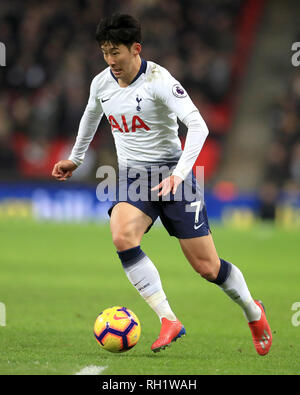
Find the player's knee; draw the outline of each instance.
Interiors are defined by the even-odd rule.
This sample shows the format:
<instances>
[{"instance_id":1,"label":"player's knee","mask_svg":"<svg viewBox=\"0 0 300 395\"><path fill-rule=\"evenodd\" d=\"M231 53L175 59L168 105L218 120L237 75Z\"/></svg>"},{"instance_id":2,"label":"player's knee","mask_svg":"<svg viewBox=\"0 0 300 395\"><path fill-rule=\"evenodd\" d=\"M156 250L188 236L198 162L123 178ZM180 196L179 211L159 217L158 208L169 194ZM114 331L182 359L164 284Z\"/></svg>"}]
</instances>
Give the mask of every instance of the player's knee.
<instances>
[{"instance_id":1,"label":"player's knee","mask_svg":"<svg viewBox=\"0 0 300 395\"><path fill-rule=\"evenodd\" d=\"M130 248L129 246L130 244L130 238L125 234L121 232L120 232L113 234L112 238L115 246L118 251L123 251Z\"/></svg>"},{"instance_id":2,"label":"player's knee","mask_svg":"<svg viewBox=\"0 0 300 395\"><path fill-rule=\"evenodd\" d=\"M112 232L112 239L117 251L122 251L135 247L137 242L134 234L132 231L124 229L119 229Z\"/></svg>"},{"instance_id":3,"label":"player's knee","mask_svg":"<svg viewBox=\"0 0 300 395\"><path fill-rule=\"evenodd\" d=\"M194 265L194 268L196 272L200 274L202 278L206 279L208 281L213 281L217 278L219 270L219 265L218 265L213 261L208 260L204 259L198 259L196 265Z\"/></svg>"}]
</instances>

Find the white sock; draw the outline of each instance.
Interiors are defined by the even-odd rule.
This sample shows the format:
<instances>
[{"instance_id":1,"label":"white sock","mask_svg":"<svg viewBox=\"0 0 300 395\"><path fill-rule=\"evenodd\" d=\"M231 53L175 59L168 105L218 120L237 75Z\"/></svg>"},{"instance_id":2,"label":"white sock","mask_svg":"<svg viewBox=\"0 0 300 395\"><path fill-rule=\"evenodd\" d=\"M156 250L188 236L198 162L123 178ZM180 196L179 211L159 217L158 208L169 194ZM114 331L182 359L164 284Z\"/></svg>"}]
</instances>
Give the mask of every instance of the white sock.
<instances>
[{"instance_id":1,"label":"white sock","mask_svg":"<svg viewBox=\"0 0 300 395\"><path fill-rule=\"evenodd\" d=\"M139 261L128 267L124 267L125 272L129 280L148 304L156 313L160 319L160 320L164 317L170 320L176 320L176 316L171 309L164 292L162 286L159 274L155 266L149 258L145 254Z\"/></svg>"},{"instance_id":2,"label":"white sock","mask_svg":"<svg viewBox=\"0 0 300 395\"><path fill-rule=\"evenodd\" d=\"M235 302L241 306L248 321L249 322L256 321L261 318L261 311L254 301L249 291L243 275L239 269L235 265L231 264L232 265L230 274L226 280L223 284L219 285L224 292Z\"/></svg>"}]
</instances>

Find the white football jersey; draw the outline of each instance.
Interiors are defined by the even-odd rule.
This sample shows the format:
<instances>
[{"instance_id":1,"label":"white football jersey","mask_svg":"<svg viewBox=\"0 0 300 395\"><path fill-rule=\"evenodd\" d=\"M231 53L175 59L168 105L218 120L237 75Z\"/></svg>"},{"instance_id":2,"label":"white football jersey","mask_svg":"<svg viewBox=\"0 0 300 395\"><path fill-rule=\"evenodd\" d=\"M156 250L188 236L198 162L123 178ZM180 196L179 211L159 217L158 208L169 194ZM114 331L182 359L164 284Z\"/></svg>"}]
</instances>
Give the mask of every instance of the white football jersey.
<instances>
[{"instance_id":1,"label":"white football jersey","mask_svg":"<svg viewBox=\"0 0 300 395\"><path fill-rule=\"evenodd\" d=\"M119 165L137 166L137 164L146 165L177 162L182 153L181 144L178 134L177 116L182 122L191 112L198 111L185 90L175 78L164 68L152 62L143 60L138 74L132 83L125 88L120 87L109 67L97 75L92 81L89 100L80 123L77 139L69 159L78 165L82 163L86 151L96 131L101 118L105 114L110 124L115 143Z\"/></svg>"}]
</instances>

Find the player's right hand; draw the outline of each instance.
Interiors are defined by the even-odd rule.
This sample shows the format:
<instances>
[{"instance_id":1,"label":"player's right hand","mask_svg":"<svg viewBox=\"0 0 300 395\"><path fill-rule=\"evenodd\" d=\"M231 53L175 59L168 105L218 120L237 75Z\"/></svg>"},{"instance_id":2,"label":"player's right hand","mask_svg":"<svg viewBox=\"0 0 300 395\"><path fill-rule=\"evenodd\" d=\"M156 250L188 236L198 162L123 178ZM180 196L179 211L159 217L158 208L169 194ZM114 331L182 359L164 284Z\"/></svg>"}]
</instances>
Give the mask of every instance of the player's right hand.
<instances>
[{"instance_id":1,"label":"player's right hand","mask_svg":"<svg viewBox=\"0 0 300 395\"><path fill-rule=\"evenodd\" d=\"M69 160L62 160L55 164L52 172L52 176L58 180L60 181L64 181L71 177L72 176L72 172L77 168L77 165L73 162Z\"/></svg>"}]
</instances>

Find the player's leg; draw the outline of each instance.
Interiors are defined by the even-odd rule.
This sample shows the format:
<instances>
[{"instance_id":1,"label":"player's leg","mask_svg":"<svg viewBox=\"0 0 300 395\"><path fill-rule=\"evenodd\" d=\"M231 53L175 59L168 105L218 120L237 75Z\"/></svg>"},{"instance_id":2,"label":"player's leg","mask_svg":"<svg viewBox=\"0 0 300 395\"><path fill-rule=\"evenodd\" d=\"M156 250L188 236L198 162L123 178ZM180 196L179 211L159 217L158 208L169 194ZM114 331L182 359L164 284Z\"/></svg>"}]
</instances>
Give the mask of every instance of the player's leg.
<instances>
[{"instance_id":1,"label":"player's leg","mask_svg":"<svg viewBox=\"0 0 300 395\"><path fill-rule=\"evenodd\" d=\"M112 235L113 242L117 249L117 251L123 251L140 245L141 240L145 232L152 222L151 218L136 207L126 202L120 202L113 207L110 218L110 227Z\"/></svg>"},{"instance_id":2,"label":"player's leg","mask_svg":"<svg viewBox=\"0 0 300 395\"><path fill-rule=\"evenodd\" d=\"M241 306L248 320L251 321L259 319L261 314L260 310L254 301L249 291L243 275L237 267L232 264L220 259L217 253L211 233L210 235L188 239L183 239L179 240L182 249L187 259L192 266L203 278L220 286L223 290L230 298Z\"/></svg>"},{"instance_id":3,"label":"player's leg","mask_svg":"<svg viewBox=\"0 0 300 395\"><path fill-rule=\"evenodd\" d=\"M260 355L264 355L268 353L272 342L272 334L265 315L264 309L261 303L253 300L243 275L239 269L231 263L219 258L211 234L205 236L187 239L180 239L180 245L186 257L192 266L203 278L218 285L234 302L241 306L248 321L252 334L255 347L257 351Z\"/></svg>"},{"instance_id":4,"label":"player's leg","mask_svg":"<svg viewBox=\"0 0 300 395\"><path fill-rule=\"evenodd\" d=\"M211 234L205 236L186 239L179 239L180 244L183 252L185 256L196 272L209 281L212 281L216 279L220 270L221 263L212 238Z\"/></svg>"},{"instance_id":5,"label":"player's leg","mask_svg":"<svg viewBox=\"0 0 300 395\"><path fill-rule=\"evenodd\" d=\"M145 232L152 223L152 218L144 213L138 208L126 202L120 202L112 209L110 224L113 242L116 248L126 274L129 280L148 304L157 314L160 319L166 318L170 320L176 320L176 317L170 307L165 294L163 290L159 274L156 268L148 256L140 249L140 243Z\"/></svg>"}]
</instances>

